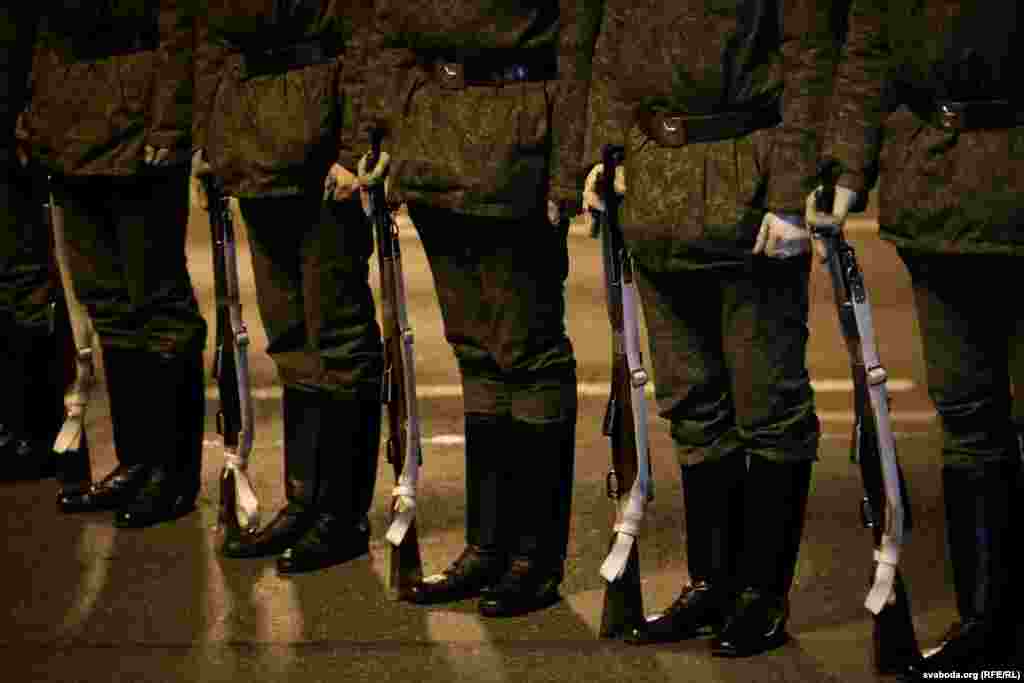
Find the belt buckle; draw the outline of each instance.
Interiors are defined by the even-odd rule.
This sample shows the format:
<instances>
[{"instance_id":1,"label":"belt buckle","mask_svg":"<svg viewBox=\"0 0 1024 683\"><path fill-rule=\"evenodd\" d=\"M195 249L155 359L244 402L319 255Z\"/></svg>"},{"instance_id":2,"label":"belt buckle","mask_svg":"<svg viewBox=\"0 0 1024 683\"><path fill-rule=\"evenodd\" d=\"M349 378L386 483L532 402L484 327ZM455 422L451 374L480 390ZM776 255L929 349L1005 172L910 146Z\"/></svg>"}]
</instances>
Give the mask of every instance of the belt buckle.
<instances>
[{"instance_id":1,"label":"belt buckle","mask_svg":"<svg viewBox=\"0 0 1024 683\"><path fill-rule=\"evenodd\" d=\"M962 129L964 124L963 110L952 103L948 102L944 102L939 104L940 124L941 128L952 131L956 131Z\"/></svg>"},{"instance_id":2,"label":"belt buckle","mask_svg":"<svg viewBox=\"0 0 1024 683\"><path fill-rule=\"evenodd\" d=\"M655 117L654 123L655 127L654 133L661 141L664 145L673 147L686 145L687 141L687 131L685 117L681 115L667 115L660 111Z\"/></svg>"},{"instance_id":3,"label":"belt buckle","mask_svg":"<svg viewBox=\"0 0 1024 683\"><path fill-rule=\"evenodd\" d=\"M440 62L437 66L437 73L441 87L445 89L456 90L460 90L465 88L465 70L463 64L456 62Z\"/></svg>"}]
</instances>

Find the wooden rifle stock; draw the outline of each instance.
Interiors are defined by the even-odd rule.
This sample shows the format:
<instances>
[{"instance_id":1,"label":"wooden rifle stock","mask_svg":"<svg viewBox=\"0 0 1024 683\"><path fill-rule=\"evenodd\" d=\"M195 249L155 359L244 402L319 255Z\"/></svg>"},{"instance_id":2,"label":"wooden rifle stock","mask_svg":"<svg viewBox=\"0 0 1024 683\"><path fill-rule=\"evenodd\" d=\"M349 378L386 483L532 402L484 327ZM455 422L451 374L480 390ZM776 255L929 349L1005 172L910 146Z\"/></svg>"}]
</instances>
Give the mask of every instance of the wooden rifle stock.
<instances>
[{"instance_id":1,"label":"wooden rifle stock","mask_svg":"<svg viewBox=\"0 0 1024 683\"><path fill-rule=\"evenodd\" d=\"M413 586L423 578L422 565L415 515L411 517L396 544L392 535L401 525L397 524L401 501L397 491L407 484L403 474L406 468L406 455L411 447L415 449L414 465L417 469L422 457L419 439L419 424L416 406L411 330L405 329L405 305L399 236L386 201L384 182L370 186L371 216L378 253L380 276L384 346L384 374L382 386L382 400L387 409L388 433L386 456L394 471L396 490L392 497L389 537L388 586L389 597L394 600L409 599ZM372 148L367 165L372 169L380 157L381 131L375 130L371 137ZM416 472L411 484L414 497Z\"/></svg>"},{"instance_id":2,"label":"wooden rifle stock","mask_svg":"<svg viewBox=\"0 0 1024 683\"><path fill-rule=\"evenodd\" d=\"M861 271L853 249L846 241L840 225L812 227L818 239L823 239L828 247L828 264L842 333L851 359L851 370L854 383L855 419L850 458L859 465L865 493L861 510L865 526L872 529L874 551L871 566L871 584L875 579L879 555L883 550L883 535L892 521L889 517L895 509L887 491L881 442L885 439L895 461L894 438L887 422L888 398L884 391L879 392L884 400L885 425L881 424L871 397L869 371L864 362L864 343L874 346L874 331L870 328L870 315L858 317L855 305L870 311ZM890 597L877 613L873 612L873 660L877 671L882 674L901 673L917 665L922 658L914 631L908 596L902 575L896 568ZM822 170L823 186L816 199L818 212L831 214L835 195L835 174L829 167ZM903 517L900 522L904 530L910 529L909 501L899 463L894 462L899 499L896 503ZM874 381L884 387L885 373L880 367L871 369L882 373ZM862 328L864 318L868 321L867 329Z\"/></svg>"},{"instance_id":3,"label":"wooden rifle stock","mask_svg":"<svg viewBox=\"0 0 1024 683\"><path fill-rule=\"evenodd\" d=\"M619 198L614 189L616 167L622 162L623 148L609 145L604 148L602 156L603 172L600 181L600 193L605 205L605 212L594 212L593 216L601 236L608 314L613 337L611 389L603 424L603 433L610 438L612 467L606 478L606 495L616 503L617 512L624 496L629 494L640 470L637 450L631 375L625 345L625 326L622 293L625 247L618 221ZM624 570L616 580L606 580L599 636L603 638L620 637L643 625L645 619L640 581L638 544L635 540L630 547ZM613 551L618 535L615 531L609 543L609 554ZM647 425L638 425L643 430Z\"/></svg>"}]
</instances>

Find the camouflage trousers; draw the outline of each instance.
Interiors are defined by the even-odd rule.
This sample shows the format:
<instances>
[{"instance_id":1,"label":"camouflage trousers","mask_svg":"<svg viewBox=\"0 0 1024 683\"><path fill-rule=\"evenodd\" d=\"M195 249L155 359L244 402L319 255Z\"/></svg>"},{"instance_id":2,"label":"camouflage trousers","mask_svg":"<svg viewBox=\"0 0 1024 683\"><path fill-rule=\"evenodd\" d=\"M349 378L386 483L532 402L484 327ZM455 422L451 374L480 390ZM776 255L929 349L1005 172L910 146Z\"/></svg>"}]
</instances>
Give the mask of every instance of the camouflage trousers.
<instances>
[{"instance_id":1,"label":"camouflage trousers","mask_svg":"<svg viewBox=\"0 0 1024 683\"><path fill-rule=\"evenodd\" d=\"M659 415L671 423L671 433L681 465L691 465L735 455L757 455L776 462L815 461L820 429L805 359L807 341L809 256L786 261L755 257L746 265L664 272L651 270L638 264L636 273L652 352Z\"/></svg>"},{"instance_id":2,"label":"camouflage trousers","mask_svg":"<svg viewBox=\"0 0 1024 683\"><path fill-rule=\"evenodd\" d=\"M462 376L464 408L467 413L507 415L521 421L536 424L561 422L575 415L576 400L575 355L564 325L565 309L564 284L568 274L567 228L552 226L543 214L517 219L470 216L412 202L409 214L419 233L432 270L443 319L446 339L453 348Z\"/></svg>"},{"instance_id":3,"label":"camouflage trousers","mask_svg":"<svg viewBox=\"0 0 1024 683\"><path fill-rule=\"evenodd\" d=\"M281 382L286 386L378 400L383 369L383 349L369 282L369 258L373 251L372 233L358 201L322 202L320 192L311 191L301 195L243 199L238 203L248 232L260 314L269 341L267 352L275 362Z\"/></svg>"},{"instance_id":4,"label":"camouflage trousers","mask_svg":"<svg viewBox=\"0 0 1024 683\"><path fill-rule=\"evenodd\" d=\"M179 167L165 172L129 177L95 176L62 176L54 179L54 196L63 209L69 263L77 295L89 312L102 346L167 355L180 355L205 346L208 327L198 308L186 263L185 245L188 216L188 169Z\"/></svg>"},{"instance_id":5,"label":"camouflage trousers","mask_svg":"<svg viewBox=\"0 0 1024 683\"><path fill-rule=\"evenodd\" d=\"M50 235L42 213L47 190L41 177L34 180L19 168L10 168L0 184L0 200L5 208L0 229L0 323L6 329L10 324L27 330L42 331L47 327L49 320L49 305L60 288L59 279L52 264Z\"/></svg>"},{"instance_id":6,"label":"camouflage trousers","mask_svg":"<svg viewBox=\"0 0 1024 683\"><path fill-rule=\"evenodd\" d=\"M900 249L899 253L910 272L927 371L928 392L941 418L943 437L942 459L946 466L982 469L986 464L1018 458L1015 432L1024 432L1024 307L1020 300L1020 274L1024 259L1002 255L937 254ZM985 274L984 278L962 277L964 273Z\"/></svg>"}]
</instances>

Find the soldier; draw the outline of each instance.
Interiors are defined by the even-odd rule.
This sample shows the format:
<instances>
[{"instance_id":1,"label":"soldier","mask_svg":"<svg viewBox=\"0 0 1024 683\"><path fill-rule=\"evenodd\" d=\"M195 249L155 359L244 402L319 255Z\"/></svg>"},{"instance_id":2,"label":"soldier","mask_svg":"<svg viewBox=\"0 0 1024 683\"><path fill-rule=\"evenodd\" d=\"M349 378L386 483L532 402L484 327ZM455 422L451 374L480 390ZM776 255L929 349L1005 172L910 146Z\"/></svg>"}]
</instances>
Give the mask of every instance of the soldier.
<instances>
[{"instance_id":1,"label":"soldier","mask_svg":"<svg viewBox=\"0 0 1024 683\"><path fill-rule=\"evenodd\" d=\"M193 6L186 0L149 0L131 3L45 3L38 39L28 129L33 152L54 178L54 195L63 208L70 263L77 294L91 315L101 342L118 464L110 474L83 493L70 494L59 501L65 511L116 509L114 524L120 527L145 527L192 511L199 490L204 416L203 350L207 325L199 313L185 261L188 167L192 90Z\"/></svg>"},{"instance_id":2,"label":"soldier","mask_svg":"<svg viewBox=\"0 0 1024 683\"><path fill-rule=\"evenodd\" d=\"M714 634L713 653L718 656L749 656L784 644L789 592L794 576L819 430L805 359L808 314L809 238L801 220L805 196L815 176L820 102L831 66L827 10L809 1L727 3L609 0L595 56L586 159L597 161L603 142L625 146L622 221L625 240L632 252L652 350L660 415L669 422L683 481L686 553L691 579L671 606L626 637L632 643L666 642ZM600 164L589 175L584 206L604 210L593 192Z\"/></svg>"},{"instance_id":3,"label":"soldier","mask_svg":"<svg viewBox=\"0 0 1024 683\"><path fill-rule=\"evenodd\" d=\"M880 168L880 234L897 248L911 276L931 398L942 420L942 476L948 546L960 619L945 636L939 649L925 660L925 670L942 671L997 667L1014 649L1015 628L1020 619L1014 604L1014 519L1020 516L1012 497L1020 458L1015 442L1024 422L1024 310L1016 296L1003 297L995 314L985 304L996 295L1018 291L1024 251L1024 108L1020 101L1019 60L1024 54L1019 37L1024 28L1020 3L974 3L955 0L854 0L849 15L849 33L836 80L826 156L838 162L839 173L833 217L812 213L814 197L808 198L808 220L842 220L858 198L865 199Z\"/></svg>"},{"instance_id":4,"label":"soldier","mask_svg":"<svg viewBox=\"0 0 1024 683\"><path fill-rule=\"evenodd\" d=\"M373 4L308 1L282 3L264 0L245 2L208 2L197 62L200 86L195 138L197 174L215 174L229 194L237 198L249 237L260 313L283 390L285 506L267 526L254 535L226 543L223 552L230 557L280 556L276 565L282 574L310 571L344 562L368 553L369 527L367 515L374 491L381 416L380 393L383 351L368 278L373 238L354 192L354 115L361 100L360 43L371 23Z\"/></svg>"},{"instance_id":5,"label":"soldier","mask_svg":"<svg viewBox=\"0 0 1024 683\"><path fill-rule=\"evenodd\" d=\"M3 178L0 187L4 209L0 231L0 332L6 348L0 353L6 398L0 421L0 466L3 479L46 477L55 473L52 445L63 416L63 391L69 377L67 335L56 335L55 324L66 326L66 317L59 316L63 302L52 261L50 236L42 219L42 205L46 193L45 180L25 167L29 161L23 150L16 149L15 124L28 99L28 83L39 13L33 5L15 5L0 7L0 122L3 133L0 150Z\"/></svg>"},{"instance_id":6,"label":"soldier","mask_svg":"<svg viewBox=\"0 0 1024 683\"><path fill-rule=\"evenodd\" d=\"M466 548L448 569L417 584L411 599L420 604L439 603L482 595L478 609L484 616L508 616L543 608L558 600L567 551L577 405L574 353L564 325L564 282L568 273L567 223L558 206L578 198L582 183L580 160L590 53L601 3L383 1L377 2L378 45L371 55L386 87L368 102L364 125L383 125L390 135L383 144L393 159L388 177L392 202L406 202L432 268L447 338L454 351L461 373L465 415ZM531 496L530 506L520 505L523 494Z\"/></svg>"}]
</instances>

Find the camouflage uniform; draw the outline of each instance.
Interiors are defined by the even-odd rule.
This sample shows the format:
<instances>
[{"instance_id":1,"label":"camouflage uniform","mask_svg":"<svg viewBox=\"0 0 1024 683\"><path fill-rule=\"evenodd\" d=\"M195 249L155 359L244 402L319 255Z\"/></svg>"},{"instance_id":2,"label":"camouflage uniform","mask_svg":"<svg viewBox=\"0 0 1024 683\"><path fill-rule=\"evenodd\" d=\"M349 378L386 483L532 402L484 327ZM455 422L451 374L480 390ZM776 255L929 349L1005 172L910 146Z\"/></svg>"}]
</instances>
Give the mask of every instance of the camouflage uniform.
<instances>
[{"instance_id":1,"label":"camouflage uniform","mask_svg":"<svg viewBox=\"0 0 1024 683\"><path fill-rule=\"evenodd\" d=\"M1024 308L1016 296L1001 297L996 314L985 304L996 294L1016 292L1024 254L1024 105L1021 101L1018 65L1024 51L1018 39L1024 27L1024 14L1019 3L973 3L956 0L854 0L849 16L849 37L838 72L827 155L840 163L839 184L864 195L880 171L879 208L881 236L896 245L911 275L926 362L929 393L941 417L943 473L948 539L961 623L948 634L946 647L926 665L936 671L995 664L1012 648L1013 624L1020 618L1009 609L1012 568L1012 519L1020 517L1012 503L1013 480L1021 456L1017 442L1024 423Z\"/></svg>"},{"instance_id":2,"label":"camouflage uniform","mask_svg":"<svg viewBox=\"0 0 1024 683\"><path fill-rule=\"evenodd\" d=\"M63 414L62 394L67 381L67 336L58 336L50 327L56 322L66 326L66 320L51 318L62 310L61 293L51 254L50 236L41 213L47 187L35 169L21 168L15 153L15 122L27 103L32 52L39 16L36 7L17 5L0 9L0 119L5 133L0 141L0 164L3 168L0 203L5 207L0 228L0 333L4 346L0 353L7 400L0 421L0 478L32 477L51 474L53 467L51 446Z\"/></svg>"},{"instance_id":3,"label":"camouflage uniform","mask_svg":"<svg viewBox=\"0 0 1024 683\"><path fill-rule=\"evenodd\" d=\"M66 509L118 508L114 523L128 527L144 526L191 511L199 489L204 413L202 353L207 325L199 313L185 261L185 235L187 220L187 157L192 96L192 48L195 8L189 0L126 0L98 5L82 2L46 3L37 41L28 124L33 153L54 177L54 195L63 208L70 264L78 296L91 315L102 346L119 466L92 490L63 503ZM145 147L168 150L172 163L161 167L144 163Z\"/></svg>"},{"instance_id":4,"label":"camouflage uniform","mask_svg":"<svg viewBox=\"0 0 1024 683\"><path fill-rule=\"evenodd\" d=\"M595 54L585 159L598 163L601 144L624 144L627 188L620 215L626 242L633 255L652 349L659 412L669 423L681 467L685 506L687 557L692 581L665 614L628 638L634 642L670 641L714 632L716 655L750 655L778 645L784 637L787 601L801 535L812 462L816 459L819 430L806 364L809 255L780 260L750 255L765 212L802 215L804 200L815 174L822 99L833 63L834 43L829 27L831 3L698 0L609 0Z\"/></svg>"},{"instance_id":5,"label":"camouflage uniform","mask_svg":"<svg viewBox=\"0 0 1024 683\"><path fill-rule=\"evenodd\" d=\"M285 484L288 505L259 535L224 547L226 555L241 557L284 553L277 566L284 573L332 565L368 551L367 512L373 497L381 416L380 398L383 352L368 280L373 237L357 200L323 201L324 180L333 163L355 169L355 117L363 91L359 66L372 18L372 3L308 0L286 2L223 0L208 3L197 55L197 110L194 146L203 149L228 194L238 197L251 248L260 313L284 390Z\"/></svg>"},{"instance_id":6,"label":"camouflage uniform","mask_svg":"<svg viewBox=\"0 0 1024 683\"><path fill-rule=\"evenodd\" d=\"M555 601L567 548L576 412L575 357L564 327L564 281L567 275L567 222L553 228L546 215L547 200L562 204L577 200L582 180L580 161L590 56L600 15L600 2L512 2L508 0L404 1L378 1L376 33L369 64L374 75L361 119L363 129L380 124L390 133L383 146L392 157L389 192L395 202L406 202L431 264L448 341L452 345L462 376L466 432L467 551L445 574L420 586L414 601L435 602L476 595L486 586L493 588L479 605L482 613L493 616L525 612ZM535 492L537 505L514 510L516 496L527 490Z\"/></svg>"}]
</instances>

